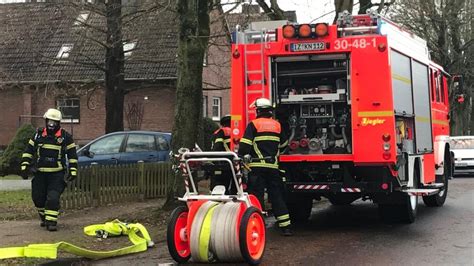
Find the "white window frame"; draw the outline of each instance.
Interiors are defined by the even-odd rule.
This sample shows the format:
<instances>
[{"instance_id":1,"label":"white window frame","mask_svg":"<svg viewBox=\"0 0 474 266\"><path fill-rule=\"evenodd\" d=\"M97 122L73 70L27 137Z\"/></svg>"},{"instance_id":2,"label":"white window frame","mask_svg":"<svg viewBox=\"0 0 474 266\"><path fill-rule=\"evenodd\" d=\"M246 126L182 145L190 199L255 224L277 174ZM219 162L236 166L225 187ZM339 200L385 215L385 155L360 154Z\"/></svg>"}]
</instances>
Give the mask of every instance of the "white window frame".
<instances>
[{"instance_id":1,"label":"white window frame","mask_svg":"<svg viewBox=\"0 0 474 266\"><path fill-rule=\"evenodd\" d=\"M58 109L62 111L63 116L65 115L63 111L62 110L63 107L73 107L79 108L79 118L72 118L74 119L68 118L63 118L61 121L61 123L79 123L80 121L80 98L78 97L61 97L63 98L58 98L56 101L56 105ZM78 101L78 105L74 105L68 106L67 104L63 105L62 103L66 103L67 100L76 100Z\"/></svg>"},{"instance_id":2,"label":"white window frame","mask_svg":"<svg viewBox=\"0 0 474 266\"><path fill-rule=\"evenodd\" d=\"M56 56L56 58L62 60L60 59L65 59L69 58L71 52L74 46L74 44L63 44L58 53Z\"/></svg>"},{"instance_id":3,"label":"white window frame","mask_svg":"<svg viewBox=\"0 0 474 266\"><path fill-rule=\"evenodd\" d=\"M128 42L123 42L123 45L124 57L127 58L131 56L133 51L136 47L137 43L137 41L132 41Z\"/></svg>"},{"instance_id":4,"label":"white window frame","mask_svg":"<svg viewBox=\"0 0 474 266\"><path fill-rule=\"evenodd\" d=\"M209 96L205 95L203 97L203 117L208 117L209 113L208 115L208 97Z\"/></svg>"},{"instance_id":5,"label":"white window frame","mask_svg":"<svg viewBox=\"0 0 474 266\"><path fill-rule=\"evenodd\" d=\"M90 15L90 12L86 11L83 11L82 13L81 11L74 22L74 26L80 26L85 25Z\"/></svg>"},{"instance_id":6,"label":"white window frame","mask_svg":"<svg viewBox=\"0 0 474 266\"><path fill-rule=\"evenodd\" d=\"M213 97L212 100L212 120L214 121L218 121L220 120L222 109L221 111L222 105L222 101L221 97ZM214 115L214 107L217 107L217 116Z\"/></svg>"}]
</instances>

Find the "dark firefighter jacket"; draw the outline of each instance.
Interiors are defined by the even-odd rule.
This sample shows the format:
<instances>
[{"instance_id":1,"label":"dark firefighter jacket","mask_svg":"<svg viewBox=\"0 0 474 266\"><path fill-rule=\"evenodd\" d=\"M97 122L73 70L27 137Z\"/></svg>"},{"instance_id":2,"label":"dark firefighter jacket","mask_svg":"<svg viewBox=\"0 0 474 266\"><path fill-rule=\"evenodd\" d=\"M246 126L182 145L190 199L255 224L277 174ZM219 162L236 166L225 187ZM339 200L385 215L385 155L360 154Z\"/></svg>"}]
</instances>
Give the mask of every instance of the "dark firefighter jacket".
<instances>
[{"instance_id":1,"label":"dark firefighter jacket","mask_svg":"<svg viewBox=\"0 0 474 266\"><path fill-rule=\"evenodd\" d=\"M249 154L254 158L261 158L261 160L254 160L250 163L249 167L261 167L278 169L278 155L284 150L288 143L284 135L281 130L281 126L279 122L271 118L258 118L249 123L246 129L244 135L240 141L238 154L242 156L248 154Z\"/></svg>"},{"instance_id":2,"label":"dark firefighter jacket","mask_svg":"<svg viewBox=\"0 0 474 266\"><path fill-rule=\"evenodd\" d=\"M215 151L230 151L230 143L231 139L230 138L230 134L231 130L230 127L221 127L213 133L213 137L212 150Z\"/></svg>"},{"instance_id":3,"label":"dark firefighter jacket","mask_svg":"<svg viewBox=\"0 0 474 266\"><path fill-rule=\"evenodd\" d=\"M71 135L61 128L56 132L54 136L48 135L45 128L39 128L33 138L29 140L26 151L23 153L21 167L23 171L28 166L35 166L39 172L57 172L65 170L66 166L66 154L68 160L69 170L74 176L77 172L77 163L78 163L76 150L76 146Z\"/></svg>"}]
</instances>

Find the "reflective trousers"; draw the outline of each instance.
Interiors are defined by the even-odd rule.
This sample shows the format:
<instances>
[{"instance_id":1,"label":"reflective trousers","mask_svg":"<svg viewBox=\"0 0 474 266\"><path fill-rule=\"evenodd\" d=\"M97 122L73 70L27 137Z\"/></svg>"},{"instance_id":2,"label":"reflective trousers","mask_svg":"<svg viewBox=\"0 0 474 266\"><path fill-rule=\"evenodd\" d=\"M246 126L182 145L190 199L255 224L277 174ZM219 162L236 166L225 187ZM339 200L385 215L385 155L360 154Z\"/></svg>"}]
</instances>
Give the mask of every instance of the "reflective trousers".
<instances>
[{"instance_id":1,"label":"reflective trousers","mask_svg":"<svg viewBox=\"0 0 474 266\"><path fill-rule=\"evenodd\" d=\"M282 179L281 179L279 170L270 168L258 167L253 167L249 175L248 190L247 188L248 193L255 195L259 200L263 209L264 203L264 192L266 187L268 196L270 202L271 202L274 215L278 223L279 227L285 227L291 224L289 215L288 211L283 195L283 187L284 185Z\"/></svg>"},{"instance_id":2,"label":"reflective trousers","mask_svg":"<svg viewBox=\"0 0 474 266\"><path fill-rule=\"evenodd\" d=\"M44 221L48 224L56 225L58 217L60 205L60 197L66 186L64 179L64 171L49 173L37 172L34 177L32 181L32 199L40 217L42 221Z\"/></svg>"}]
</instances>

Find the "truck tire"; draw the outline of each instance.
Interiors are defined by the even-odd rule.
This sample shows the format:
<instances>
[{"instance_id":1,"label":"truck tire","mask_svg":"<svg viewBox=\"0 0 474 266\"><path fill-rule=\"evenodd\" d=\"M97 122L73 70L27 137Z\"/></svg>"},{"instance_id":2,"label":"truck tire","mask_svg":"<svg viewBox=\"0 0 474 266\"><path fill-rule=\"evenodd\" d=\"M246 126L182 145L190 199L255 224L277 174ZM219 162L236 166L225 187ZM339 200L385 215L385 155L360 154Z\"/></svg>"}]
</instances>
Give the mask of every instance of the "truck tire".
<instances>
[{"instance_id":1,"label":"truck tire","mask_svg":"<svg viewBox=\"0 0 474 266\"><path fill-rule=\"evenodd\" d=\"M380 217L384 222L393 223L399 223L397 222L406 223L412 223L415 221L417 212L418 204L418 196L412 196L406 193L402 192L395 192L403 194L397 196L401 196L401 203L399 204L396 203L392 204L378 204L379 213ZM414 175L414 182L413 188L418 188L419 172L415 166Z\"/></svg>"},{"instance_id":2,"label":"truck tire","mask_svg":"<svg viewBox=\"0 0 474 266\"><path fill-rule=\"evenodd\" d=\"M447 160L448 156L445 156L445 165L448 166L444 171L443 175L440 176L440 180L437 182L441 181L444 185L443 189L441 190L436 194L428 196L424 196L423 199L424 204L429 207L439 207L443 206L446 200L448 189L448 181L450 176L451 170L451 161Z\"/></svg>"},{"instance_id":3,"label":"truck tire","mask_svg":"<svg viewBox=\"0 0 474 266\"><path fill-rule=\"evenodd\" d=\"M350 204L359 198L360 198L360 195L358 194L351 194L353 193L346 194L338 193L340 194L326 196L332 205L339 206L348 205Z\"/></svg>"},{"instance_id":4,"label":"truck tire","mask_svg":"<svg viewBox=\"0 0 474 266\"><path fill-rule=\"evenodd\" d=\"M307 221L310 217L313 204L313 199L310 197L300 197L302 198L294 199L292 200L287 203L287 207L289 212L291 221L297 224L298 223L303 223Z\"/></svg>"}]
</instances>

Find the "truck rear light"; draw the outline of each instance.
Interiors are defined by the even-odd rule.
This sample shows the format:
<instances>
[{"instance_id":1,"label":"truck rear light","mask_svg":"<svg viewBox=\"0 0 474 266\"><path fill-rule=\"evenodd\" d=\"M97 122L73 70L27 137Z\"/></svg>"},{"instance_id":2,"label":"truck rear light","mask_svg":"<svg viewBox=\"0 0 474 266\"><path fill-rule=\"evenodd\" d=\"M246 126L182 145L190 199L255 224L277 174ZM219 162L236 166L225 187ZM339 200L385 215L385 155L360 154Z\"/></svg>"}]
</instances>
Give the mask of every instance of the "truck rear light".
<instances>
[{"instance_id":1,"label":"truck rear light","mask_svg":"<svg viewBox=\"0 0 474 266\"><path fill-rule=\"evenodd\" d=\"M391 153L389 151L385 151L384 153L383 151L383 159L388 160L391 158Z\"/></svg>"},{"instance_id":2,"label":"truck rear light","mask_svg":"<svg viewBox=\"0 0 474 266\"><path fill-rule=\"evenodd\" d=\"M384 52L386 49L386 44L385 43L381 43L378 45L378 49L380 52Z\"/></svg>"},{"instance_id":3,"label":"truck rear light","mask_svg":"<svg viewBox=\"0 0 474 266\"><path fill-rule=\"evenodd\" d=\"M303 24L299 26L298 33L299 37L306 38L311 36L311 26L308 24Z\"/></svg>"},{"instance_id":4,"label":"truck rear light","mask_svg":"<svg viewBox=\"0 0 474 266\"><path fill-rule=\"evenodd\" d=\"M389 142L391 138L391 135L387 133L383 134L382 138L384 142Z\"/></svg>"},{"instance_id":5,"label":"truck rear light","mask_svg":"<svg viewBox=\"0 0 474 266\"><path fill-rule=\"evenodd\" d=\"M328 24L324 23L317 23L315 27L315 32L318 37L326 36L328 33Z\"/></svg>"},{"instance_id":6,"label":"truck rear light","mask_svg":"<svg viewBox=\"0 0 474 266\"><path fill-rule=\"evenodd\" d=\"M387 183L382 183L381 186L382 191L383 190L387 190L389 186L388 185Z\"/></svg>"},{"instance_id":7,"label":"truck rear light","mask_svg":"<svg viewBox=\"0 0 474 266\"><path fill-rule=\"evenodd\" d=\"M383 150L385 151L389 151L391 146L390 145L389 143L384 143L383 146Z\"/></svg>"},{"instance_id":8,"label":"truck rear light","mask_svg":"<svg viewBox=\"0 0 474 266\"><path fill-rule=\"evenodd\" d=\"M282 29L284 39L285 38L294 38L296 34L296 30L294 26L292 25L284 25Z\"/></svg>"},{"instance_id":9,"label":"truck rear light","mask_svg":"<svg viewBox=\"0 0 474 266\"><path fill-rule=\"evenodd\" d=\"M289 145L290 149L292 150L296 150L299 146L299 142L297 141L291 141Z\"/></svg>"},{"instance_id":10,"label":"truck rear light","mask_svg":"<svg viewBox=\"0 0 474 266\"><path fill-rule=\"evenodd\" d=\"M238 59L240 57L240 53L236 48L233 53L232 54L232 55L234 59Z\"/></svg>"}]
</instances>

